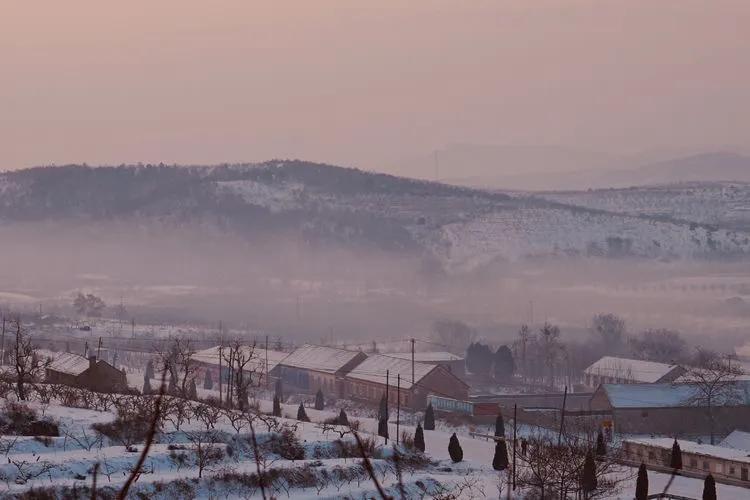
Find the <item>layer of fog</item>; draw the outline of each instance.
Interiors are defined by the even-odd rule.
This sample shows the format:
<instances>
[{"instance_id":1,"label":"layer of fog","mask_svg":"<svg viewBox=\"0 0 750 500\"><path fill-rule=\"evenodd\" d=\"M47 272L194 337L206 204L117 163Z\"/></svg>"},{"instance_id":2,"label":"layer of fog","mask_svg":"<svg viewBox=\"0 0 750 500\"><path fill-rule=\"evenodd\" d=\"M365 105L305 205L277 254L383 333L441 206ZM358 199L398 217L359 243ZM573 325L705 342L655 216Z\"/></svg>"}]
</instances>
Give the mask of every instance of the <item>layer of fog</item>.
<instances>
[{"instance_id":1,"label":"layer of fog","mask_svg":"<svg viewBox=\"0 0 750 500\"><path fill-rule=\"evenodd\" d=\"M695 343L727 349L743 343L750 321L750 271L744 263L668 262L592 259L538 260L519 262L501 262L469 274L448 275L428 258L416 255L400 255L311 245L299 234L260 234L248 241L208 227L175 229L156 224L90 223L74 224L31 223L25 225L1 226L0 306L33 311L41 305L47 311L71 314L71 300L79 290L100 295L112 309L122 301L129 315L141 322L149 321L179 323L194 322L210 325L223 321L227 325L260 331L298 341L341 340L363 341L429 337L434 320L456 318L477 327L485 339L496 344L514 336L520 323L539 325L546 321L560 325L566 338L583 336L592 315L608 311L624 316L632 333L648 328L669 328L679 330Z\"/></svg>"}]
</instances>

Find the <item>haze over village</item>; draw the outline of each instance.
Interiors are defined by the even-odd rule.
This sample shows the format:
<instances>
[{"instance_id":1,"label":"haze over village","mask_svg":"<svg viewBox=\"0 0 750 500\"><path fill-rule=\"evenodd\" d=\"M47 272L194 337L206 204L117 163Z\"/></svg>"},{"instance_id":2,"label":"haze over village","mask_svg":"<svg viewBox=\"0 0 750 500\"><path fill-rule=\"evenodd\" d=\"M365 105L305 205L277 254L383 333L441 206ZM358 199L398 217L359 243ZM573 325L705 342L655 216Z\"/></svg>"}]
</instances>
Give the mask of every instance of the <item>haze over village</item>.
<instances>
[{"instance_id":1,"label":"haze over village","mask_svg":"<svg viewBox=\"0 0 750 500\"><path fill-rule=\"evenodd\" d=\"M0 19L0 432L0 499L335 499L726 500L750 498L750 84L749 4L735 0L427 2L199 2L194 0L114 3L79 0L44 5L9 0Z\"/></svg>"}]
</instances>

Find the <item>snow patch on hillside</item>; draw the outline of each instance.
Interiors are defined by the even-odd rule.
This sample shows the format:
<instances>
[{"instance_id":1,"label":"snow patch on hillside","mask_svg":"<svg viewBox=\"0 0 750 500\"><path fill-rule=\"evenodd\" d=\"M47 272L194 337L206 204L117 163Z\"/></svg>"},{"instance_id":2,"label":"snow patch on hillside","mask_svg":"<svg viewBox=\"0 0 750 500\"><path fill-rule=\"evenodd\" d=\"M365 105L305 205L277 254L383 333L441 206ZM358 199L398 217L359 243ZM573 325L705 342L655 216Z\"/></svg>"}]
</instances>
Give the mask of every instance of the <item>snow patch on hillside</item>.
<instances>
[{"instance_id":1,"label":"snow patch on hillside","mask_svg":"<svg viewBox=\"0 0 750 500\"><path fill-rule=\"evenodd\" d=\"M304 185L294 183L266 184L250 180L238 180L234 181L220 181L216 183L219 192L229 192L240 196L243 200L249 204L260 206L268 209L272 212L280 212L295 209L301 206L300 199L304 190Z\"/></svg>"}]
</instances>

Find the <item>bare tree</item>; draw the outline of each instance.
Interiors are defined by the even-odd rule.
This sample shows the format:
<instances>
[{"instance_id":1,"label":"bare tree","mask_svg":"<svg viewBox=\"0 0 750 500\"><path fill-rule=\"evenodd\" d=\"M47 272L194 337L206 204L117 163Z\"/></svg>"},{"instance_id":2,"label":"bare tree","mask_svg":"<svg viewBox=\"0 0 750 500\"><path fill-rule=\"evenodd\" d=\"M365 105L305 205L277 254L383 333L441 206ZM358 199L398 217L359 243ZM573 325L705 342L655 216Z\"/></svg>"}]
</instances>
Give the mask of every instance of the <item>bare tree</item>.
<instances>
[{"instance_id":1,"label":"bare tree","mask_svg":"<svg viewBox=\"0 0 750 500\"><path fill-rule=\"evenodd\" d=\"M252 393L251 389L260 385L262 377L263 365L256 351L256 342L249 345L244 345L238 340L231 342L228 348L223 352L222 357L228 368L229 374L229 382L227 385L227 394L226 401L231 402L236 396L237 406L242 410L246 410L248 399Z\"/></svg>"},{"instance_id":2,"label":"bare tree","mask_svg":"<svg viewBox=\"0 0 750 500\"><path fill-rule=\"evenodd\" d=\"M206 431L186 432L185 435L192 445L195 459L195 464L198 468L199 476L201 479L203 471L212 465L219 462L223 459L225 454L223 448L219 442L220 435L218 431L211 429Z\"/></svg>"},{"instance_id":3,"label":"bare tree","mask_svg":"<svg viewBox=\"0 0 750 500\"><path fill-rule=\"evenodd\" d=\"M15 334L15 340L13 349L11 353L11 362L15 369L15 392L19 400L27 400L27 393L26 384L38 381L41 379L45 369L49 364L49 360L42 360L40 356L36 353L36 349L31 340L19 317L16 317L10 320L11 328Z\"/></svg>"},{"instance_id":4,"label":"bare tree","mask_svg":"<svg viewBox=\"0 0 750 500\"><path fill-rule=\"evenodd\" d=\"M470 344L476 340L477 336L477 331L473 328L462 321L443 319L435 322L433 326L433 337L441 343L459 351L463 351Z\"/></svg>"},{"instance_id":5,"label":"bare tree","mask_svg":"<svg viewBox=\"0 0 750 500\"><path fill-rule=\"evenodd\" d=\"M190 383L195 377L199 366L191 360L196 351L192 348L190 340L183 340L175 337L165 350L158 352L158 356L163 368L167 371L170 380L174 382L175 388L178 395L184 398L188 398Z\"/></svg>"},{"instance_id":6,"label":"bare tree","mask_svg":"<svg viewBox=\"0 0 750 500\"><path fill-rule=\"evenodd\" d=\"M643 332L638 336L629 339L631 353L638 358L653 361L669 363L675 363L684 359L686 355L687 345L685 341L681 336L679 332L666 329L650 329Z\"/></svg>"},{"instance_id":7,"label":"bare tree","mask_svg":"<svg viewBox=\"0 0 750 500\"><path fill-rule=\"evenodd\" d=\"M17 471L16 481L22 484L24 484L30 480L34 479L47 473L54 469L54 465L46 461L35 461L17 460L9 459L8 462L16 467Z\"/></svg>"},{"instance_id":8,"label":"bare tree","mask_svg":"<svg viewBox=\"0 0 750 500\"><path fill-rule=\"evenodd\" d=\"M538 339L541 357L544 364L548 369L548 386L554 386L554 378L555 368L561 356L562 348L560 341L560 330L557 326L546 323L540 328Z\"/></svg>"},{"instance_id":9,"label":"bare tree","mask_svg":"<svg viewBox=\"0 0 750 500\"><path fill-rule=\"evenodd\" d=\"M738 378L744 373L737 363L732 366L731 359L706 350L699 350L697 357L699 364L691 369L685 374L680 382L688 384L694 388L693 394L684 401L684 405L705 407L707 411L710 429L710 443L715 445L715 408L728 405L736 404L741 401L742 392L737 383Z\"/></svg>"},{"instance_id":10,"label":"bare tree","mask_svg":"<svg viewBox=\"0 0 750 500\"><path fill-rule=\"evenodd\" d=\"M626 337L626 327L625 320L611 313L599 314L592 318L591 328L591 332L595 339L601 343L609 353L619 353L622 349L623 343Z\"/></svg>"}]
</instances>

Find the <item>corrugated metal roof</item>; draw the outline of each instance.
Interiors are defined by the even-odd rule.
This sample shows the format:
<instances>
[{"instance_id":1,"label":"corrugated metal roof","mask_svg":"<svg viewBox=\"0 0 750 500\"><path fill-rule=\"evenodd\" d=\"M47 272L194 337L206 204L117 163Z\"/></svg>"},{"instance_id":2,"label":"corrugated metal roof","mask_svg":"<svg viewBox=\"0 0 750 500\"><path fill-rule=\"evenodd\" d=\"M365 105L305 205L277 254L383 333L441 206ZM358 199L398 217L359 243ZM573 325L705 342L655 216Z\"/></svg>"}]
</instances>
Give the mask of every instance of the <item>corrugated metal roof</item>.
<instances>
[{"instance_id":1,"label":"corrugated metal roof","mask_svg":"<svg viewBox=\"0 0 750 500\"><path fill-rule=\"evenodd\" d=\"M658 408L696 406L700 406L699 395L699 389L693 384L604 384L600 387L605 391L610 402L614 408ZM750 381L740 380L733 383L732 398L712 402L716 406L734 406L750 404Z\"/></svg>"},{"instance_id":2,"label":"corrugated metal roof","mask_svg":"<svg viewBox=\"0 0 750 500\"><path fill-rule=\"evenodd\" d=\"M369 357L353 369L347 374L347 378L385 384L386 382L386 370L389 370L389 384L396 388L397 380L397 375L401 375L401 388L407 390L412 387L412 365L411 361L394 357L388 355L372 354L368 356ZM417 384L429 373L437 367L435 365L416 362L414 364L414 377Z\"/></svg>"},{"instance_id":3,"label":"corrugated metal roof","mask_svg":"<svg viewBox=\"0 0 750 500\"><path fill-rule=\"evenodd\" d=\"M653 383L658 381L663 377L679 366L662 363L624 358L605 356L600 359L584 370L586 375L605 377L642 382Z\"/></svg>"},{"instance_id":4,"label":"corrugated metal roof","mask_svg":"<svg viewBox=\"0 0 750 500\"><path fill-rule=\"evenodd\" d=\"M351 351L323 346L310 345L308 344L297 349L291 353L279 363L283 366L295 368L312 370L327 373L335 373L343 368L357 356L361 354L359 351Z\"/></svg>"},{"instance_id":5,"label":"corrugated metal roof","mask_svg":"<svg viewBox=\"0 0 750 500\"><path fill-rule=\"evenodd\" d=\"M57 353L47 369L50 370L75 376L79 375L89 368L90 363L88 359L79 355L71 353Z\"/></svg>"},{"instance_id":6,"label":"corrugated metal roof","mask_svg":"<svg viewBox=\"0 0 750 500\"><path fill-rule=\"evenodd\" d=\"M415 352L414 357L415 361L430 363L436 363L454 361L463 361L464 358L448 352L439 352ZM384 355L402 359L411 360L411 352L400 352L396 353L384 353Z\"/></svg>"},{"instance_id":7,"label":"corrugated metal roof","mask_svg":"<svg viewBox=\"0 0 750 500\"><path fill-rule=\"evenodd\" d=\"M726 447L699 443L691 441L677 440L682 452L690 453L740 462L746 463L750 463L750 456L748 456L748 451L735 449ZM647 445L669 450L671 450L674 442L674 438L630 438L623 441L632 443Z\"/></svg>"},{"instance_id":8,"label":"corrugated metal roof","mask_svg":"<svg viewBox=\"0 0 750 500\"><path fill-rule=\"evenodd\" d=\"M736 430L731 433L723 440L721 442L719 446L737 449L750 453L750 432L746 432L738 430Z\"/></svg>"},{"instance_id":9,"label":"corrugated metal roof","mask_svg":"<svg viewBox=\"0 0 750 500\"><path fill-rule=\"evenodd\" d=\"M255 346L240 346L240 356L251 359L245 366L245 371L257 371L264 372L266 360L266 349ZM218 366L219 362L220 346L216 346L194 353L191 358L194 361ZM288 353L277 351L267 350L268 362L268 371L272 371L279 363L282 360L288 356ZM224 346L221 350L222 357L221 364L227 366L230 353L230 347Z\"/></svg>"}]
</instances>

